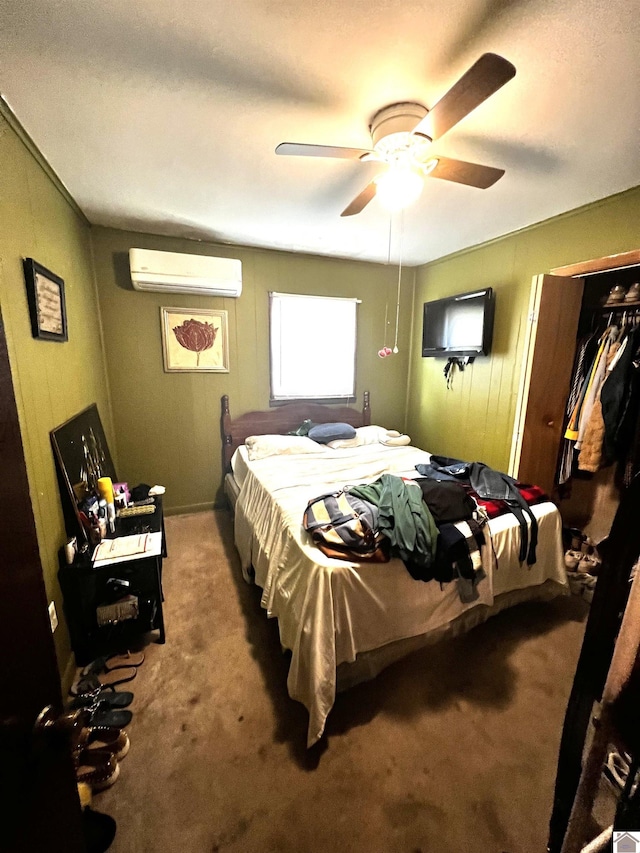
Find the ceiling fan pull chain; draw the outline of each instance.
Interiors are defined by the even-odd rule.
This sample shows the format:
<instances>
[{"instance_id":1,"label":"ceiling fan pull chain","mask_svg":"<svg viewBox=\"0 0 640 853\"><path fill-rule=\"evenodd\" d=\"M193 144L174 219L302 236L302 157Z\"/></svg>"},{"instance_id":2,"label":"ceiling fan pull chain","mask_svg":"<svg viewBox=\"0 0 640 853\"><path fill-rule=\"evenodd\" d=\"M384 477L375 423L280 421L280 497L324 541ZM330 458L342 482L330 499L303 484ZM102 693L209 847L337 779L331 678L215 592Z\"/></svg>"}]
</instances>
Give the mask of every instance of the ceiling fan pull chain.
<instances>
[{"instance_id":1,"label":"ceiling fan pull chain","mask_svg":"<svg viewBox=\"0 0 640 853\"><path fill-rule=\"evenodd\" d=\"M388 313L389 303L388 284L387 286L387 296L385 304L384 336L384 341L383 345L386 350L387 347L388 323ZM389 221L388 242L387 265L390 265L391 259L392 231L393 214L390 212Z\"/></svg>"},{"instance_id":2,"label":"ceiling fan pull chain","mask_svg":"<svg viewBox=\"0 0 640 853\"><path fill-rule=\"evenodd\" d=\"M384 328L383 345L383 349L386 350L387 348L387 337L388 315L388 299L385 308Z\"/></svg>"},{"instance_id":3,"label":"ceiling fan pull chain","mask_svg":"<svg viewBox=\"0 0 640 853\"><path fill-rule=\"evenodd\" d=\"M397 291L396 314L395 341L393 350L394 354L398 354L398 340L399 320L400 300L401 284L402 262L403 240L403 235L404 215L402 209L400 212L400 236L399 259Z\"/></svg>"}]
</instances>

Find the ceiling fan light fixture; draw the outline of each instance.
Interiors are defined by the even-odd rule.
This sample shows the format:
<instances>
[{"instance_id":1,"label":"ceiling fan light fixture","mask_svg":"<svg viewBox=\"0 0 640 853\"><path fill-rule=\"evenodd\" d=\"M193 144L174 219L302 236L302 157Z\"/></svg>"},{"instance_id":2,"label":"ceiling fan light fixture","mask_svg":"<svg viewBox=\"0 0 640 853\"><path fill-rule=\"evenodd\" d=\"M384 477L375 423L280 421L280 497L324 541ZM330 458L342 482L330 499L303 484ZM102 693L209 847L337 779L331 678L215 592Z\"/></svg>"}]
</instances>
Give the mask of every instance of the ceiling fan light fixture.
<instances>
[{"instance_id":1,"label":"ceiling fan light fixture","mask_svg":"<svg viewBox=\"0 0 640 853\"><path fill-rule=\"evenodd\" d=\"M405 102L390 105L378 111L372 120L370 128L374 149L378 150L378 144L386 138L392 136L402 140L405 145L406 138L426 115L428 111L424 106L413 102Z\"/></svg>"},{"instance_id":2,"label":"ceiling fan light fixture","mask_svg":"<svg viewBox=\"0 0 640 853\"><path fill-rule=\"evenodd\" d=\"M386 210L392 212L404 209L417 200L422 191L424 183L421 175L413 169L401 166L392 166L376 179L376 196Z\"/></svg>"}]
</instances>

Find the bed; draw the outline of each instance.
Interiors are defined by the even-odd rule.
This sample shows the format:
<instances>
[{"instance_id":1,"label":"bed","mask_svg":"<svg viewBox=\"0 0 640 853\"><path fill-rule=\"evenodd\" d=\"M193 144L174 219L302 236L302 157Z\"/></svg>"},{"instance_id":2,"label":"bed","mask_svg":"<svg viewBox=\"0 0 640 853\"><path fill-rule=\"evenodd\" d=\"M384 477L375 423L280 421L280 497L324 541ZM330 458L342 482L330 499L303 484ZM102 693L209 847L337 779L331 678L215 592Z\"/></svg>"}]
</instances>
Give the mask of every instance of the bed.
<instances>
[{"instance_id":1,"label":"bed","mask_svg":"<svg viewBox=\"0 0 640 853\"><path fill-rule=\"evenodd\" d=\"M225 471L224 490L234 510L234 535L244 579L261 587L261 604L269 617L277 619L282 647L292 652L287 683L289 695L304 704L309 713L308 747L320 740L337 692L374 676L386 666L415 649L464 632L506 608L525 601L549 599L568 592L561 538L561 519L555 504L546 501L531 507L539 526L537 562L529 567L518 562L520 529L514 515L505 514L489 521L487 541L481 550L485 578L478 586L478 600L463 604L454 583L420 582L411 578L403 562L395 558L386 563L359 563L329 558L313 543L301 523L308 500L343 486L372 482L385 473L416 478L415 464L429 461L430 453L415 447L376 444L334 449L319 444L317 452L298 452L296 439L278 439L272 453L270 435L283 436L309 418L315 423L344 422L356 427L370 424L369 394L365 392L362 412L349 407L291 404L265 412L254 412L232 419L227 395L223 396L221 425ZM250 453L245 442L248 436L265 436L253 449L260 447L260 453Z\"/></svg>"}]
</instances>

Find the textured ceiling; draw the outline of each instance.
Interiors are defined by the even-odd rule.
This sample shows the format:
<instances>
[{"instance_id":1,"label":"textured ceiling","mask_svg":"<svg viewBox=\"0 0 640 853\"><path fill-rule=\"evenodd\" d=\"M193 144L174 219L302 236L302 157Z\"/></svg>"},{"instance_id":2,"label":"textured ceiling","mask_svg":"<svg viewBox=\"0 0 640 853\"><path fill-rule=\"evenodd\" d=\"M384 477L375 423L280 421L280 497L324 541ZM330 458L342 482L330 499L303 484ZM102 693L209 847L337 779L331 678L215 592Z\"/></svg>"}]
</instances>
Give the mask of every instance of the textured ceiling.
<instances>
[{"instance_id":1,"label":"textured ceiling","mask_svg":"<svg viewBox=\"0 0 640 853\"><path fill-rule=\"evenodd\" d=\"M181 0L0 0L0 91L92 223L232 243L382 261L402 255L406 264L422 263L640 184L640 20L635 3L618 0L403 0ZM394 219L389 242L390 218L375 199L360 215L341 219L339 214L371 177L371 165L351 161L275 156L274 149L281 140L370 148L368 125L375 111L392 102L415 100L431 108L479 56L488 51L503 55L516 66L517 76L434 144L434 153L506 168L506 175L491 189L480 190L435 179L428 180L420 200Z\"/></svg>"}]
</instances>

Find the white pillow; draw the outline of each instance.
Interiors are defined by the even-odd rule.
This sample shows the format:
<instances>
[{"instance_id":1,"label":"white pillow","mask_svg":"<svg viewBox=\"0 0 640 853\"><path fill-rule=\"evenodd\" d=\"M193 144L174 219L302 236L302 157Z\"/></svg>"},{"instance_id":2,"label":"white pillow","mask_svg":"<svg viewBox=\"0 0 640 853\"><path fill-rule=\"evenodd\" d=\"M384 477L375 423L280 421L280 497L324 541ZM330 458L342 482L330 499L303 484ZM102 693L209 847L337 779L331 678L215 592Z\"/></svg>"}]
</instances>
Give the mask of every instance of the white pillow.
<instances>
[{"instance_id":1,"label":"white pillow","mask_svg":"<svg viewBox=\"0 0 640 853\"><path fill-rule=\"evenodd\" d=\"M245 444L247 448L249 460L254 461L277 455L284 455L320 453L326 452L323 446L305 436L294 436L270 434L266 435L256 435L247 437Z\"/></svg>"},{"instance_id":2,"label":"white pillow","mask_svg":"<svg viewBox=\"0 0 640 853\"><path fill-rule=\"evenodd\" d=\"M339 439L329 442L326 446L333 449L353 448L358 446L362 444L357 435L353 438L349 439Z\"/></svg>"},{"instance_id":3,"label":"white pillow","mask_svg":"<svg viewBox=\"0 0 640 853\"><path fill-rule=\"evenodd\" d=\"M379 443L383 443L389 432L387 429L381 426L373 425L361 427L356 430L357 437L361 445L365 445Z\"/></svg>"},{"instance_id":4,"label":"white pillow","mask_svg":"<svg viewBox=\"0 0 640 853\"><path fill-rule=\"evenodd\" d=\"M387 435L381 443L388 446L403 446L411 444L411 438L406 434L402 434L394 430L389 430Z\"/></svg>"},{"instance_id":5,"label":"white pillow","mask_svg":"<svg viewBox=\"0 0 640 853\"><path fill-rule=\"evenodd\" d=\"M390 446L400 446L410 444L410 437L395 430L387 430L386 428L376 425L371 425L362 427L356 429L356 438L347 440L338 440L330 442L328 446L332 448L347 448L378 443Z\"/></svg>"}]
</instances>

